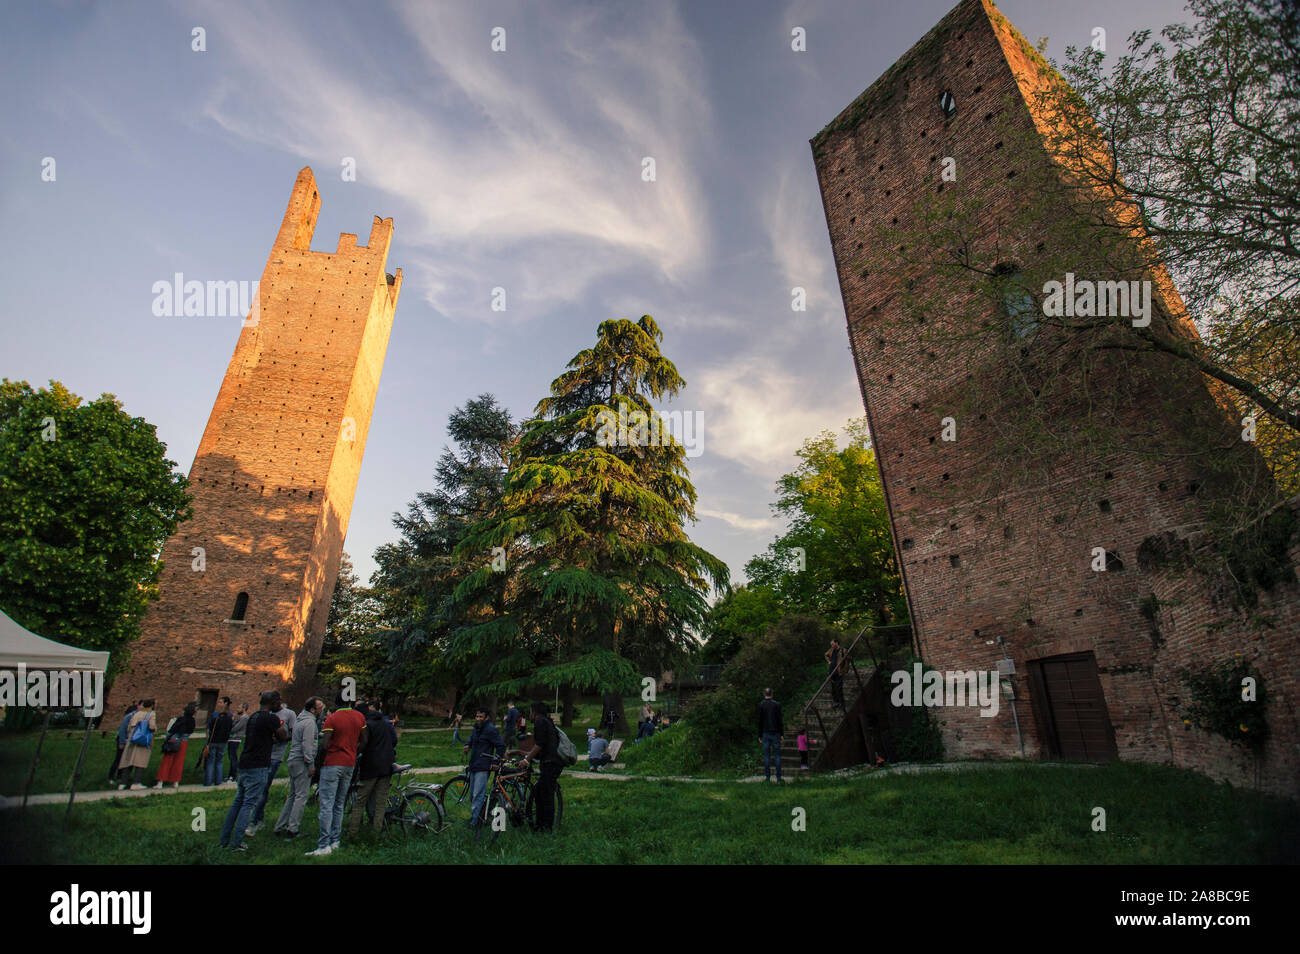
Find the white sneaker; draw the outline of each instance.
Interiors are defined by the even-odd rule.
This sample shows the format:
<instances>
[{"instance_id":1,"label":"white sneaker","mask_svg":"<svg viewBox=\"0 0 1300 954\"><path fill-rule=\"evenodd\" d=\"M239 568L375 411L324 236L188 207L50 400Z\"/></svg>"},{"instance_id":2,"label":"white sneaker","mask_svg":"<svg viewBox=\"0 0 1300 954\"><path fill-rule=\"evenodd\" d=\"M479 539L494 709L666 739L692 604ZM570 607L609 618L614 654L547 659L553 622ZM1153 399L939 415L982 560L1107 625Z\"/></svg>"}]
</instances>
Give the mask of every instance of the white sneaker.
<instances>
[{"instance_id":1,"label":"white sneaker","mask_svg":"<svg viewBox=\"0 0 1300 954\"><path fill-rule=\"evenodd\" d=\"M323 848L318 848L312 851L306 852L306 856L326 856L330 854L334 851L334 846L330 845Z\"/></svg>"},{"instance_id":2,"label":"white sneaker","mask_svg":"<svg viewBox=\"0 0 1300 954\"><path fill-rule=\"evenodd\" d=\"M341 849L341 842L337 841L330 844L330 851L336 851Z\"/></svg>"},{"instance_id":3,"label":"white sneaker","mask_svg":"<svg viewBox=\"0 0 1300 954\"><path fill-rule=\"evenodd\" d=\"M261 823L260 823L249 826L245 831L245 837L251 837L257 834L261 827Z\"/></svg>"}]
</instances>

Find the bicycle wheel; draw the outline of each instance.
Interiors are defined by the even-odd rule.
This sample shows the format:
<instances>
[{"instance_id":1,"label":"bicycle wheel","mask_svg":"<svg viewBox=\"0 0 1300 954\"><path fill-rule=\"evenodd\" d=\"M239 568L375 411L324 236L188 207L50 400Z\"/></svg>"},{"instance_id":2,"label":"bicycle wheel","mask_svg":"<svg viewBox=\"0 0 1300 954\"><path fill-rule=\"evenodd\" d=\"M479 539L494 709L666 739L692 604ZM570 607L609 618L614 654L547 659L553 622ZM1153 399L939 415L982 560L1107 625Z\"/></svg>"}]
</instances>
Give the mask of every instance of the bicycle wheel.
<instances>
[{"instance_id":1,"label":"bicycle wheel","mask_svg":"<svg viewBox=\"0 0 1300 954\"><path fill-rule=\"evenodd\" d=\"M420 790L405 793L397 818L404 831L409 834L424 835L431 831L440 831L442 827L442 807L430 792Z\"/></svg>"},{"instance_id":2,"label":"bicycle wheel","mask_svg":"<svg viewBox=\"0 0 1300 954\"><path fill-rule=\"evenodd\" d=\"M530 827L527 812L527 799L530 791L519 781L513 781L506 784L507 791L511 805L509 811L509 824L513 827L519 828Z\"/></svg>"},{"instance_id":3,"label":"bicycle wheel","mask_svg":"<svg viewBox=\"0 0 1300 954\"><path fill-rule=\"evenodd\" d=\"M537 826L537 807L536 784L529 789L525 814L529 828L535 831ZM561 790L557 781L555 789L555 811L552 830L556 829L560 826L563 810L563 803Z\"/></svg>"},{"instance_id":4,"label":"bicycle wheel","mask_svg":"<svg viewBox=\"0 0 1300 954\"><path fill-rule=\"evenodd\" d=\"M486 808L486 815L485 819L479 819L474 831L476 840L482 840L488 831L493 839L499 833L495 824L496 810L501 804L501 798L495 786L489 792Z\"/></svg>"},{"instance_id":5,"label":"bicycle wheel","mask_svg":"<svg viewBox=\"0 0 1300 954\"><path fill-rule=\"evenodd\" d=\"M440 815L441 824L445 827L453 825L468 826L471 820L472 802L469 776L461 774L450 780L443 788L439 796L441 808Z\"/></svg>"}]
</instances>

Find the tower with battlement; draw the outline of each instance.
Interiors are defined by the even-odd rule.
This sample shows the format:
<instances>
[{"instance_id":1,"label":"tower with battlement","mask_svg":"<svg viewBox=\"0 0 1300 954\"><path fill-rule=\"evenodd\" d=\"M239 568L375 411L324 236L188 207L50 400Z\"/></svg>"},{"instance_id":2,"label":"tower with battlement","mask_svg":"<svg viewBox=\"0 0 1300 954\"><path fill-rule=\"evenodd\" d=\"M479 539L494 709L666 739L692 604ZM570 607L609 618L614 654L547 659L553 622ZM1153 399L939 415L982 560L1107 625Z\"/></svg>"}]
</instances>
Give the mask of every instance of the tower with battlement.
<instances>
[{"instance_id":1,"label":"tower with battlement","mask_svg":"<svg viewBox=\"0 0 1300 954\"><path fill-rule=\"evenodd\" d=\"M964 0L811 141L848 324L849 338L883 484L919 653L928 665L945 672L1003 671L998 714L961 706L937 711L949 757L1124 759L1179 764L1249 785L1255 769L1243 748L1182 723L1189 693L1179 671L1241 654L1259 669L1269 689L1270 740L1262 752L1260 783L1278 792L1300 791L1300 693L1294 661L1300 650L1300 588L1288 581L1260 594L1254 608L1235 606L1216 573L1181 558L1199 547L1216 492L1192 464L1205 447L1234 462L1238 487L1264 487L1253 446L1245 448L1218 392L1198 372L1159 357L1118 350L1076 355L1077 378L1067 378L1074 343L1057 330L1030 334L1029 294L997 292L1002 276L1033 272L1038 256L1059 255L1073 233L1068 217L1023 217L1042 198L1026 189L1032 173L1054 168L1036 95L1054 78L1039 56L988 0ZM1040 447L1030 460L997 456L1025 409L970 394L1000 374L1016 377L1030 403L1042 394ZM958 228L969 227L969 251L988 279L973 270L954 283L938 262L907 243L925 229ZM1170 335L1195 335L1169 277L1159 267L1143 275L1097 274L1090 279L1150 278L1154 327ZM918 222L917 209L941 198L971 210L968 218ZM1098 443L1089 428L1098 418L1122 439ZM965 326L948 330L948 348L934 329L960 319ZM1284 545L1291 562L1300 559L1300 537Z\"/></svg>"},{"instance_id":2,"label":"tower with battlement","mask_svg":"<svg viewBox=\"0 0 1300 954\"><path fill-rule=\"evenodd\" d=\"M321 201L312 171L305 167L298 175L258 288L258 298L242 329L190 471L193 514L165 544L159 597L146 614L141 639L131 647L130 667L114 688L115 699L155 696L165 716L194 699L205 714L220 695L255 708L260 691L274 688L294 703L302 700L314 677L402 279L385 271L394 222L375 217L367 242L359 246L356 235L343 233L334 252L310 249Z\"/></svg>"}]
</instances>

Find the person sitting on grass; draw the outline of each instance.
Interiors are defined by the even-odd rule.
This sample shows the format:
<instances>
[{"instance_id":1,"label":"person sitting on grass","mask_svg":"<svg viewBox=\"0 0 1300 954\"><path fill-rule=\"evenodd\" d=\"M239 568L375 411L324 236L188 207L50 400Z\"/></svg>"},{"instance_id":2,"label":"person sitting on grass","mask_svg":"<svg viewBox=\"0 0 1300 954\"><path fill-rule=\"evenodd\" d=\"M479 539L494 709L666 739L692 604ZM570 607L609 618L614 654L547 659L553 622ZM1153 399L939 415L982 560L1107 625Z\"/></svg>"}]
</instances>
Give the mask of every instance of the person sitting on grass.
<instances>
[{"instance_id":1,"label":"person sitting on grass","mask_svg":"<svg viewBox=\"0 0 1300 954\"><path fill-rule=\"evenodd\" d=\"M482 819L482 814L487 795L488 780L493 765L492 756L503 756L507 748L499 732L492 721L490 711L485 707L478 707L475 716L475 725L465 749L469 753L468 768L470 776L471 811L471 828L477 828Z\"/></svg>"},{"instance_id":2,"label":"person sitting on grass","mask_svg":"<svg viewBox=\"0 0 1300 954\"><path fill-rule=\"evenodd\" d=\"M612 762L612 758L608 752L608 742L603 735L592 728L587 729L588 737L588 762L590 771L599 771L606 765Z\"/></svg>"}]
</instances>

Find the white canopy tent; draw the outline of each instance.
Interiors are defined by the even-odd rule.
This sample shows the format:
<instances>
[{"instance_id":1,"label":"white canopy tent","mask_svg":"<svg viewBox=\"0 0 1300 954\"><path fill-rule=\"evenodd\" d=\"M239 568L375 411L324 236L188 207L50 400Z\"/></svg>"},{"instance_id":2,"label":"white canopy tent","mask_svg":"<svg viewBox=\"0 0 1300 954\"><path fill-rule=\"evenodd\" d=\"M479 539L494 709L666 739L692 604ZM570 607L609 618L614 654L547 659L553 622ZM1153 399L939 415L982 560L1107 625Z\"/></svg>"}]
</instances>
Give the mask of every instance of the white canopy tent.
<instances>
[{"instance_id":1,"label":"white canopy tent","mask_svg":"<svg viewBox=\"0 0 1300 954\"><path fill-rule=\"evenodd\" d=\"M35 634L22 627L6 614L0 610L0 670L17 670L20 666L27 671L106 672L110 654L102 651L92 651L60 643ZM51 707L47 707L46 716L24 790L23 804L25 808L50 722ZM80 752L72 780L68 809L69 816L80 774L91 729L91 720L87 719Z\"/></svg>"},{"instance_id":2,"label":"white canopy tent","mask_svg":"<svg viewBox=\"0 0 1300 954\"><path fill-rule=\"evenodd\" d=\"M110 653L82 649L64 644L42 637L23 628L6 614L0 610L0 669L15 669L21 664L30 670L106 671Z\"/></svg>"}]
</instances>

